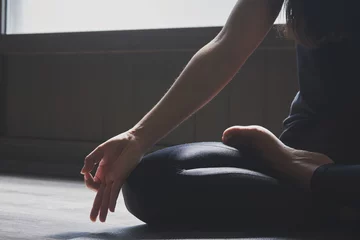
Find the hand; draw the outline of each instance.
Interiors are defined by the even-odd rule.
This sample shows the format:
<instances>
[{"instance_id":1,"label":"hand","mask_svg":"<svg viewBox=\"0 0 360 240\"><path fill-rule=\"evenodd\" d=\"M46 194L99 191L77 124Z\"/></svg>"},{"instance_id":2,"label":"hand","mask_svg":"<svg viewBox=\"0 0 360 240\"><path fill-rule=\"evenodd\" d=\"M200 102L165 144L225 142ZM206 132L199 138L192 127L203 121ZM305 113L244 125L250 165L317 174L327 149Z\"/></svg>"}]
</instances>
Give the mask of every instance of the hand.
<instances>
[{"instance_id":1,"label":"hand","mask_svg":"<svg viewBox=\"0 0 360 240\"><path fill-rule=\"evenodd\" d=\"M90 219L95 222L98 215L101 222L105 222L109 210L113 213L115 210L116 202L122 186L127 178L140 161L146 151L141 146L140 142L135 135L128 131L114 137L108 140L99 146L85 158L84 166L80 172L84 175L84 179L87 187L97 192L90 215ZM90 173L96 165L98 163L98 167L94 177Z\"/></svg>"}]
</instances>

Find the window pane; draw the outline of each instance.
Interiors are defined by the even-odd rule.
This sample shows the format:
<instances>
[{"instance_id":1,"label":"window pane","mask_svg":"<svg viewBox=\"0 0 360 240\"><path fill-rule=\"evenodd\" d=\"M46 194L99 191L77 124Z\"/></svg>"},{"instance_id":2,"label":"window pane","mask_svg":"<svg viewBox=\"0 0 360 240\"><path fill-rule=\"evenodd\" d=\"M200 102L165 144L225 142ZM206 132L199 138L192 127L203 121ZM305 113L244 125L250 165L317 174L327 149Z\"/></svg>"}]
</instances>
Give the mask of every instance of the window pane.
<instances>
[{"instance_id":1,"label":"window pane","mask_svg":"<svg viewBox=\"0 0 360 240\"><path fill-rule=\"evenodd\" d=\"M198 27L223 26L228 16L237 0L125 0L105 0L101 1L97 0L7 0L7 34L40 33L64 32L99 31L117 30L140 29L175 28ZM284 21L278 18L277 23Z\"/></svg>"}]
</instances>

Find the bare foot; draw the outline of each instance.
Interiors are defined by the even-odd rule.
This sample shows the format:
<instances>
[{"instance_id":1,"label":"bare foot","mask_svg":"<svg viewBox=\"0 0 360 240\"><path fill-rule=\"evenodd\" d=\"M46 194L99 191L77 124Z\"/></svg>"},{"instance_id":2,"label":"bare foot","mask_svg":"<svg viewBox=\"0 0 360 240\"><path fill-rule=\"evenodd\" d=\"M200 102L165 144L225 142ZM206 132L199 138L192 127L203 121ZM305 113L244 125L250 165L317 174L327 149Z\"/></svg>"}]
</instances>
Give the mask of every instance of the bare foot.
<instances>
[{"instance_id":1,"label":"bare foot","mask_svg":"<svg viewBox=\"0 0 360 240\"><path fill-rule=\"evenodd\" d=\"M262 158L266 160L273 169L286 176L289 177L305 188L309 189L311 178L315 170L320 166L325 164L334 163L331 159L324 154L295 149L287 146L280 141L275 135L268 130L260 126L234 126L229 128L224 131L222 141L226 144L235 147L241 145L249 146L254 149L260 154Z\"/></svg>"}]
</instances>

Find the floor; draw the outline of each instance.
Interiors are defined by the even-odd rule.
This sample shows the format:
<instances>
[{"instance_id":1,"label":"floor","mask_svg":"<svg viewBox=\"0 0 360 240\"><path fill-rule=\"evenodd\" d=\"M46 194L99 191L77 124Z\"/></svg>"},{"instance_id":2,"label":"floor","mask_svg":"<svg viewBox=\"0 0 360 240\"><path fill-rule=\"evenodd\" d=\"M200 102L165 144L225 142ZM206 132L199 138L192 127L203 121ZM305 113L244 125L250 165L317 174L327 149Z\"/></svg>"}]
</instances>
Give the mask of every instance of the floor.
<instances>
[{"instance_id":1,"label":"floor","mask_svg":"<svg viewBox=\"0 0 360 240\"><path fill-rule=\"evenodd\" d=\"M289 240L308 239L359 239L359 235L355 236L353 233L333 231L327 235L320 232L302 233L295 232L285 233L286 229L280 233L261 233L256 231L251 233L237 232L219 232L215 230L211 231L194 232L157 230L149 229L145 224L128 213L121 197L118 201L117 211L109 216L106 224L98 222L94 223L89 220L89 212L95 193L85 188L82 182L76 181L13 176L0 176L0 240L47 239L99 240L118 239L124 239L128 240L135 239L265 239Z\"/></svg>"}]
</instances>

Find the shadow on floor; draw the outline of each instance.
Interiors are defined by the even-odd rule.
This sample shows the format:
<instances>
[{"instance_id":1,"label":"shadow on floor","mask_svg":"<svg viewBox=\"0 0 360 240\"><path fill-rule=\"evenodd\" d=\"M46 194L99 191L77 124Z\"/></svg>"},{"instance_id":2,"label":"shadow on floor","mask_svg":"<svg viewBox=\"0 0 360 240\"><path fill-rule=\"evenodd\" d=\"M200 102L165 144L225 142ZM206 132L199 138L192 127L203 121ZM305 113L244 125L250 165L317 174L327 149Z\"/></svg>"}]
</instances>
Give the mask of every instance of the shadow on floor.
<instances>
[{"instance_id":1,"label":"shadow on floor","mask_svg":"<svg viewBox=\"0 0 360 240\"><path fill-rule=\"evenodd\" d=\"M334 239L342 240L351 239L359 239L360 235L359 232L355 233L349 229L334 230L326 229L315 231L299 232L292 230L285 229L279 230L258 230L254 229L245 231L234 231L218 230L214 231L188 230L169 230L149 228L147 225L140 225L132 227L110 229L105 232L92 233L80 232L68 232L47 236L48 238L61 240L70 239L74 240L78 239L84 240L88 239L91 240L95 239L100 240L117 240L124 239L128 240L137 239L229 239L227 238L235 239L282 240L320 240L325 239L329 240Z\"/></svg>"}]
</instances>

